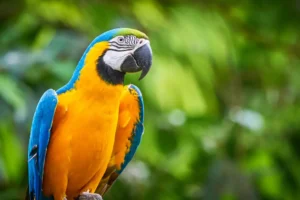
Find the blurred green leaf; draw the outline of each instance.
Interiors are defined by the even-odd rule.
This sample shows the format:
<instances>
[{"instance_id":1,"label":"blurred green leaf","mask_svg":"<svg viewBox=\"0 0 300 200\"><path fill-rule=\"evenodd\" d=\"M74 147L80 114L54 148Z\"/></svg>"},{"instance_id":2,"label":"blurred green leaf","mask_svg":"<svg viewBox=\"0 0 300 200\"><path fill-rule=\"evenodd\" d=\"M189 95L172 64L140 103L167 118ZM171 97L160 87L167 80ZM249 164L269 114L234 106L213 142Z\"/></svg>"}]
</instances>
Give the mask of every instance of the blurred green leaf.
<instances>
[{"instance_id":1,"label":"blurred green leaf","mask_svg":"<svg viewBox=\"0 0 300 200\"><path fill-rule=\"evenodd\" d=\"M34 109L42 93L49 88L58 89L69 80L83 52L93 38L109 29L119 27L130 27L142 30L149 36L153 52L153 66L145 79L139 83L137 74L131 74L126 77L126 84L133 83L141 89L145 103L145 133L141 144L133 161L105 198L110 199L261 199L300 199L299 146L300 134L300 78L299 23L300 19L298 1L226 1L222 0L202 1L181 1L177 0L159 1L154 0L138 1L131 0L127 1L31 0L13 0L0 3L1 18L0 33L0 199L24 199L24 192L27 184L26 157L26 148Z\"/></svg>"}]
</instances>

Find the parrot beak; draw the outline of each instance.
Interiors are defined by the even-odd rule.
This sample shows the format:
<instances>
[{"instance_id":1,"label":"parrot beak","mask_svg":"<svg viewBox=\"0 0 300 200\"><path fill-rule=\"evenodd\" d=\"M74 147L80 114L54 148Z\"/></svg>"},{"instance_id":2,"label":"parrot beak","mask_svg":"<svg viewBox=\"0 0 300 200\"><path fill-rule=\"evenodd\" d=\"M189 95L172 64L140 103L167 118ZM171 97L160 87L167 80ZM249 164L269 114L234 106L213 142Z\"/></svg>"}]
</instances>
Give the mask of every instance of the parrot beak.
<instances>
[{"instance_id":1,"label":"parrot beak","mask_svg":"<svg viewBox=\"0 0 300 200\"><path fill-rule=\"evenodd\" d=\"M140 74L139 80L143 79L147 74L152 64L152 51L148 41L147 43L146 43L142 46L138 48L134 51L133 55L129 55L124 61L121 66L121 70L124 72L135 72L142 71L141 76Z\"/></svg>"}]
</instances>

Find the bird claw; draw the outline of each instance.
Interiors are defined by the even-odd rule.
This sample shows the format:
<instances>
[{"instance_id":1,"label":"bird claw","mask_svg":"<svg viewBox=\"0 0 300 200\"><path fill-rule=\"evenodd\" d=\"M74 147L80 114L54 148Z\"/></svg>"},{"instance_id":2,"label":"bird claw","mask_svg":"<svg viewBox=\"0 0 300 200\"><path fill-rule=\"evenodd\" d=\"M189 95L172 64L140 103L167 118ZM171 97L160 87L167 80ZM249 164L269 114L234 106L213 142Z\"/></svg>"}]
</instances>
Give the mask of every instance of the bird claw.
<instances>
[{"instance_id":1,"label":"bird claw","mask_svg":"<svg viewBox=\"0 0 300 200\"><path fill-rule=\"evenodd\" d=\"M103 200L101 195L100 195L96 193L83 192L78 198L78 200Z\"/></svg>"}]
</instances>

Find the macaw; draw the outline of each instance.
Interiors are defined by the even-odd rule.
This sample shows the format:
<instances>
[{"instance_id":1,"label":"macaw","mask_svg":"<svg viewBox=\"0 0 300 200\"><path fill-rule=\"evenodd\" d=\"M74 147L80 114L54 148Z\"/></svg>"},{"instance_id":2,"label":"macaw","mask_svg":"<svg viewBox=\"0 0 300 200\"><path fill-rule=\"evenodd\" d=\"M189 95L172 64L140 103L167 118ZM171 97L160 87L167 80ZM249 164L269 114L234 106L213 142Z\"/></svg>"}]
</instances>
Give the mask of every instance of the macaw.
<instances>
[{"instance_id":1,"label":"macaw","mask_svg":"<svg viewBox=\"0 0 300 200\"><path fill-rule=\"evenodd\" d=\"M152 52L148 37L138 30L126 28L118 28L106 32L95 38L87 48L80 60L69 82L64 86L56 91L52 89L47 90L42 96L38 104L33 118L28 147L28 162L29 184L26 200L45 200L80 199L81 196L101 199L95 191L103 195L122 172L134 155L139 144L143 133L144 109L142 94L136 85L124 85L124 77L127 72L141 72L140 79L146 76L152 64Z\"/></svg>"}]
</instances>

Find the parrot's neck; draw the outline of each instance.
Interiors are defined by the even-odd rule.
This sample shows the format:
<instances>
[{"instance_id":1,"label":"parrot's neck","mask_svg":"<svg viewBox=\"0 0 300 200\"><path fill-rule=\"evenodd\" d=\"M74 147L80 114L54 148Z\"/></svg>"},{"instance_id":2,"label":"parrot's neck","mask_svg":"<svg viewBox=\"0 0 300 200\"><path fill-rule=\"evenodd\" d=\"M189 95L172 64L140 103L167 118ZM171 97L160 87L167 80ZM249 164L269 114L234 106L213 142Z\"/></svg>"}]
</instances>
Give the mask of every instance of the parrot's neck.
<instances>
[{"instance_id":1,"label":"parrot's neck","mask_svg":"<svg viewBox=\"0 0 300 200\"><path fill-rule=\"evenodd\" d=\"M113 69L105 64L102 56L99 57L99 55L104 55L104 53L108 46L108 42L101 42L94 45L87 49L80 60L70 81L63 87L57 90L58 95L74 89L77 90L83 90L94 93L102 93L106 89L113 89L112 92L116 92L118 91L112 88L116 88L123 87L125 73L113 70Z\"/></svg>"},{"instance_id":2,"label":"parrot's neck","mask_svg":"<svg viewBox=\"0 0 300 200\"><path fill-rule=\"evenodd\" d=\"M81 70L78 78L74 85L74 89L79 92L91 98L95 97L97 99L101 98L106 97L106 99L111 101L118 100L121 95L123 89L124 75L126 74L115 71L111 71L107 70L111 67L106 66L100 62L96 63L91 60L86 60L84 66Z\"/></svg>"}]
</instances>

